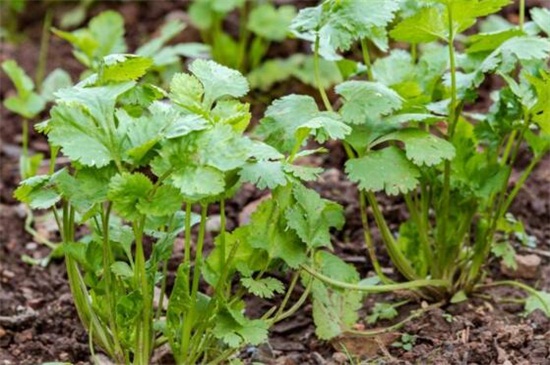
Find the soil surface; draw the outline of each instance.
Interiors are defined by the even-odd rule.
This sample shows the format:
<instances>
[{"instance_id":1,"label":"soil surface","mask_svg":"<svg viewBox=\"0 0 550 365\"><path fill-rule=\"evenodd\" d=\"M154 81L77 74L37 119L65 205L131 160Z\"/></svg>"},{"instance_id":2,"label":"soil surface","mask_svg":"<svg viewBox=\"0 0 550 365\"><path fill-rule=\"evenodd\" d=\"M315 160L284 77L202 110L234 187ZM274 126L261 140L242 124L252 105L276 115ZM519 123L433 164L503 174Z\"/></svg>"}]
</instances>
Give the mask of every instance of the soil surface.
<instances>
[{"instance_id":1,"label":"soil surface","mask_svg":"<svg viewBox=\"0 0 550 365\"><path fill-rule=\"evenodd\" d=\"M345 337L328 343L316 339L311 318L311 307L308 303L293 317L276 325L271 332L269 342L261 346L247 348L240 354L245 361L272 364L347 364L351 356L365 359L365 363L400 364L550 364L550 321L539 311L522 317L522 306L505 300L524 295L512 288L497 288L486 293L487 297L477 298L455 305L433 308L396 331L369 338ZM67 281L63 259L54 259L46 266L28 264L29 258L40 259L47 256L49 250L35 241L23 228L28 211L11 197L18 182L18 157L20 153L21 130L19 118L2 108L0 116L0 365L37 364L48 361L69 362L75 364L91 364L87 336L74 309ZM333 242L336 252L347 261L356 265L362 275L368 275L371 269L363 242L355 186L344 179L341 169L344 155L339 145L333 144L330 155L313 158L309 162L328 169L313 186L325 197L341 203L345 208L347 223L343 230L334 235ZM537 289L550 291L550 156L546 157L534 172L512 207L512 213L525 224L527 233L537 238L538 244L535 250L516 246L520 255L535 255L542 261L536 279L526 282ZM161 1L147 2L99 3L90 10L90 17L107 8L119 10L126 20L130 49L135 49L146 36L154 32L167 16L182 16L185 3ZM31 76L37 63L44 10L42 3L32 2L33 11L27 12L19 19L27 39L20 44L0 44L0 62L14 57ZM75 80L83 69L72 56L70 47L62 40L51 37L47 71L60 66L70 72ZM228 226L231 230L239 224L239 216L266 193L247 186L228 204ZM383 198L383 209L394 230L406 216L401 201ZM40 235L55 242L59 238L52 218L39 211L35 216L35 228ZM308 45L292 42L271 50L270 55L286 56L288 52L308 50ZM32 132L30 148L34 152L48 153L44 137ZM13 91L4 74L0 76L0 96L2 100ZM260 113L273 95L252 95L261 101L253 105L255 112ZM495 259L488 264L493 279L506 278ZM189 28L175 42L198 40L198 33ZM369 296L365 302L364 316L375 301L392 299L387 296ZM157 364L170 364L170 357L161 348L155 357ZM287 91L312 92L297 83L284 84ZM419 303L401 309L400 320L423 305ZM271 303L258 301L250 306L257 309L267 308ZM176 256L170 263L171 269L176 269L178 262ZM391 273L391 268L387 261L381 260L386 270ZM411 347L395 345L398 341L410 343ZM391 322L380 322L377 326L389 326ZM369 326L358 322L358 330ZM60 6L70 8L69 3Z\"/></svg>"}]
</instances>

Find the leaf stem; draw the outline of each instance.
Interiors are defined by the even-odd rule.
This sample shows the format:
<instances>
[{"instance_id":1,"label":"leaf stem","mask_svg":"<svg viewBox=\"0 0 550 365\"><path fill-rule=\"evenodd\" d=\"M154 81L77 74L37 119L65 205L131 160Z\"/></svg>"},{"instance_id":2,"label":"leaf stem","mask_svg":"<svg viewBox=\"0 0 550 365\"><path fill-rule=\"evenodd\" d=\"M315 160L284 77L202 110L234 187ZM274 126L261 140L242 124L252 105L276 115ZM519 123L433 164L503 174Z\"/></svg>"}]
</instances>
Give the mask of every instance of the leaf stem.
<instances>
[{"instance_id":1,"label":"leaf stem","mask_svg":"<svg viewBox=\"0 0 550 365\"><path fill-rule=\"evenodd\" d=\"M439 287L450 288L451 284L448 280L434 279L424 279L412 280L407 282L390 284L376 285L363 285L353 284L341 281L335 280L316 271L312 268L306 265L301 265L302 270L303 269L317 279L336 288L354 290L369 293L382 293L401 290L412 290L417 288L430 287Z\"/></svg>"},{"instance_id":2,"label":"leaf stem","mask_svg":"<svg viewBox=\"0 0 550 365\"><path fill-rule=\"evenodd\" d=\"M525 0L520 0L519 11L519 27L522 32L524 29L525 10Z\"/></svg>"},{"instance_id":3,"label":"leaf stem","mask_svg":"<svg viewBox=\"0 0 550 365\"><path fill-rule=\"evenodd\" d=\"M326 92L324 88L321 84L320 69L319 62L319 42L320 40L317 34L314 45L314 54L313 58L314 72L315 81L323 102L324 106L327 111L333 111L333 108L329 100Z\"/></svg>"},{"instance_id":4,"label":"leaf stem","mask_svg":"<svg viewBox=\"0 0 550 365\"><path fill-rule=\"evenodd\" d=\"M361 46L362 54L365 65L367 68L367 73L368 79L369 81L373 81L374 79L370 57L366 38L362 38L360 42Z\"/></svg>"},{"instance_id":5,"label":"leaf stem","mask_svg":"<svg viewBox=\"0 0 550 365\"><path fill-rule=\"evenodd\" d=\"M52 12L50 7L45 14L41 37L39 56L38 63L35 75L35 82L37 90L42 91L42 83L45 75L46 65L48 57L49 44L50 36L50 30L52 22Z\"/></svg>"}]
</instances>

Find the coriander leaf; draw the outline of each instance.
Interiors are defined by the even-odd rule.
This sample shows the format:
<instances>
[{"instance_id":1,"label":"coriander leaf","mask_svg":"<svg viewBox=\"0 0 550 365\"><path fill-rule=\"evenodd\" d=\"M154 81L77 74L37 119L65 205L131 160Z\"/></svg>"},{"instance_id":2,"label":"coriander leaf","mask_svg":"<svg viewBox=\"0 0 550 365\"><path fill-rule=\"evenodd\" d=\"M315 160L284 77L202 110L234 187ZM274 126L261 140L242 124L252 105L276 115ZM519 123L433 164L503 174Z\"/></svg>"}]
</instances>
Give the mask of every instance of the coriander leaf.
<instances>
[{"instance_id":1,"label":"coriander leaf","mask_svg":"<svg viewBox=\"0 0 550 365\"><path fill-rule=\"evenodd\" d=\"M139 209L141 204L142 208L147 205L142 202L147 202L147 199L153 188L153 183L144 175L140 173L122 173L114 176L109 183L109 190L107 194L108 198L113 202L114 209L124 218L131 220L135 220L148 213L146 210Z\"/></svg>"},{"instance_id":2,"label":"coriander leaf","mask_svg":"<svg viewBox=\"0 0 550 365\"><path fill-rule=\"evenodd\" d=\"M543 291L537 291L537 294L531 294L527 299L525 303L525 311L528 315L538 309L542 311L547 317L550 317L550 293Z\"/></svg>"},{"instance_id":3,"label":"coriander leaf","mask_svg":"<svg viewBox=\"0 0 550 365\"><path fill-rule=\"evenodd\" d=\"M201 132L197 139L197 146L199 146L198 155L200 163L206 165L214 167L222 171L227 171L235 169L244 165L248 159L251 153L250 149L251 145L249 139L240 135L236 132L228 125L218 124L211 129Z\"/></svg>"},{"instance_id":4,"label":"coriander leaf","mask_svg":"<svg viewBox=\"0 0 550 365\"><path fill-rule=\"evenodd\" d=\"M270 277L266 278L254 279L251 277L245 277L241 279L241 284L251 293L261 298L273 298L274 295L278 293L281 294L285 292L284 286L282 282L274 278Z\"/></svg>"},{"instance_id":5,"label":"coriander leaf","mask_svg":"<svg viewBox=\"0 0 550 365\"><path fill-rule=\"evenodd\" d=\"M133 271L129 264L125 262L121 261L115 261L111 266L111 271L117 276L123 279L129 279L133 277L134 275Z\"/></svg>"},{"instance_id":6,"label":"coriander leaf","mask_svg":"<svg viewBox=\"0 0 550 365\"><path fill-rule=\"evenodd\" d=\"M180 208L182 204L182 198L178 189L169 185L162 185L156 189L156 190L152 196L145 199L141 199L136 206L137 209L144 214L152 216L169 216L177 212Z\"/></svg>"},{"instance_id":7,"label":"coriander leaf","mask_svg":"<svg viewBox=\"0 0 550 365\"><path fill-rule=\"evenodd\" d=\"M481 33L470 36L467 40L468 46L466 50L467 53L472 53L492 51L497 48L503 43L509 39L514 37L523 35L524 34L521 30L517 29L508 29L490 33Z\"/></svg>"},{"instance_id":8,"label":"coriander leaf","mask_svg":"<svg viewBox=\"0 0 550 365\"><path fill-rule=\"evenodd\" d=\"M505 265L513 270L517 270L516 254L515 250L509 242L502 242L498 243L494 243L491 248L491 252L497 257L502 259Z\"/></svg>"},{"instance_id":9,"label":"coriander leaf","mask_svg":"<svg viewBox=\"0 0 550 365\"><path fill-rule=\"evenodd\" d=\"M308 189L299 183L293 186L293 195L297 202L287 209L285 216L289 227L297 233L301 240L305 242L310 248L326 247L330 247L330 229L334 227L339 229L343 226L344 222L343 210L341 206L335 203L322 199L313 189Z\"/></svg>"},{"instance_id":10,"label":"coriander leaf","mask_svg":"<svg viewBox=\"0 0 550 365\"><path fill-rule=\"evenodd\" d=\"M405 145L406 155L409 160L419 166L423 165L430 166L436 165L444 160L451 160L455 155L455 149L451 143L441 138L435 136L428 132L419 129L411 128L400 130L387 135L375 141L374 145L391 140L397 140L402 141Z\"/></svg>"},{"instance_id":11,"label":"coriander leaf","mask_svg":"<svg viewBox=\"0 0 550 365\"><path fill-rule=\"evenodd\" d=\"M263 3L253 8L248 17L247 28L257 35L269 40L278 41L283 41L286 37L290 24L296 13L295 7L290 5L284 5L276 8L270 3Z\"/></svg>"},{"instance_id":12,"label":"coriander leaf","mask_svg":"<svg viewBox=\"0 0 550 365\"><path fill-rule=\"evenodd\" d=\"M318 167L303 166L299 165L288 164L284 164L283 167L284 171L301 180L306 181L315 181L323 171L323 169Z\"/></svg>"},{"instance_id":13,"label":"coriander leaf","mask_svg":"<svg viewBox=\"0 0 550 365\"><path fill-rule=\"evenodd\" d=\"M402 104L402 99L395 91L380 83L363 81L348 81L341 84L336 87L336 92L343 97L344 103L340 110L340 112L345 122L352 124L363 124L369 119L375 119L388 114L400 108Z\"/></svg>"},{"instance_id":14,"label":"coriander leaf","mask_svg":"<svg viewBox=\"0 0 550 365\"><path fill-rule=\"evenodd\" d=\"M414 76L414 65L412 61L411 56L407 51L396 49L391 52L389 56L381 58L377 58L372 67L374 79L387 86L390 86L398 84L410 79Z\"/></svg>"},{"instance_id":15,"label":"coriander leaf","mask_svg":"<svg viewBox=\"0 0 550 365\"><path fill-rule=\"evenodd\" d=\"M323 143L330 139L336 140L340 140L342 139L351 132L351 128L341 121L340 117L337 113L327 112L320 112L318 116L311 119L302 125L299 129L306 128L309 130L313 130L316 136L316 142Z\"/></svg>"},{"instance_id":16,"label":"coriander leaf","mask_svg":"<svg viewBox=\"0 0 550 365\"><path fill-rule=\"evenodd\" d=\"M54 101L54 93L58 90L72 86L72 81L71 77L64 69L56 68L46 77L42 84L41 91L41 96L47 101Z\"/></svg>"},{"instance_id":17,"label":"coriander leaf","mask_svg":"<svg viewBox=\"0 0 550 365\"><path fill-rule=\"evenodd\" d=\"M15 86L18 94L22 99L26 99L33 90L35 86L33 81L17 63L15 60L8 60L3 62L1 66L3 71L6 73Z\"/></svg>"},{"instance_id":18,"label":"coriander leaf","mask_svg":"<svg viewBox=\"0 0 550 365\"><path fill-rule=\"evenodd\" d=\"M14 191L14 197L20 201L27 204L34 209L46 209L55 205L61 198L60 194L56 191L51 183L52 179L52 176L46 175L39 175L27 179L21 182L20 186Z\"/></svg>"},{"instance_id":19,"label":"coriander leaf","mask_svg":"<svg viewBox=\"0 0 550 365\"><path fill-rule=\"evenodd\" d=\"M538 124L542 131L543 131L550 136L550 73L543 71L541 71L540 77L528 76L527 78L536 91L536 103L529 109L533 116L533 121Z\"/></svg>"},{"instance_id":20,"label":"coriander leaf","mask_svg":"<svg viewBox=\"0 0 550 365\"><path fill-rule=\"evenodd\" d=\"M341 59L336 51L347 51L354 42L364 38L369 38L382 29L393 19L394 12L398 10L399 4L395 2L380 0L361 1L347 0L329 0L314 8L306 8L300 11L297 17L293 20L291 28L296 36L309 41L313 41L318 37L320 44L319 52L325 58L330 60Z\"/></svg>"},{"instance_id":21,"label":"coriander leaf","mask_svg":"<svg viewBox=\"0 0 550 365\"><path fill-rule=\"evenodd\" d=\"M297 130L314 118L323 115L319 111L315 100L309 96L292 94L276 100L269 106L259 126L256 131L262 138L263 136L265 142L284 152L290 152L296 143L296 139L295 135Z\"/></svg>"},{"instance_id":22,"label":"coriander leaf","mask_svg":"<svg viewBox=\"0 0 550 365\"><path fill-rule=\"evenodd\" d=\"M281 202L271 199L263 202L252 215L248 228L249 236L249 242L252 247L265 250L271 259L278 258L286 262L290 267L295 268L307 260L306 251L306 247L301 241L294 231L287 229L287 223L284 217L285 206Z\"/></svg>"},{"instance_id":23,"label":"coriander leaf","mask_svg":"<svg viewBox=\"0 0 550 365\"><path fill-rule=\"evenodd\" d=\"M58 104L51 109L51 118L48 125L50 129L48 136L49 142L56 146L60 146L63 153L73 161L78 161L84 165L89 166L103 167L109 164L112 160L112 155L110 150L107 146L107 137L103 131L98 128L93 118L82 105L75 104Z\"/></svg>"},{"instance_id":24,"label":"coriander leaf","mask_svg":"<svg viewBox=\"0 0 550 365\"><path fill-rule=\"evenodd\" d=\"M152 60L149 58L126 54L112 54L105 57L101 64L99 72L99 82L102 84L113 82L134 81L143 76L152 64Z\"/></svg>"},{"instance_id":25,"label":"coriander leaf","mask_svg":"<svg viewBox=\"0 0 550 365\"><path fill-rule=\"evenodd\" d=\"M170 99L179 105L193 112L200 112L203 110L201 102L204 91L203 85L200 82L195 76L183 73L177 73L172 79L170 85Z\"/></svg>"},{"instance_id":26,"label":"coriander leaf","mask_svg":"<svg viewBox=\"0 0 550 365\"><path fill-rule=\"evenodd\" d=\"M366 156L359 158L347 161L345 167L350 180L357 183L360 189L375 192L383 190L390 195L396 195L400 193L405 193L414 189L419 182L418 179L420 172L416 166L406 158L404 152L395 146L391 146L380 150L369 152Z\"/></svg>"},{"instance_id":27,"label":"coriander leaf","mask_svg":"<svg viewBox=\"0 0 550 365\"><path fill-rule=\"evenodd\" d=\"M209 106L221 97L230 96L237 98L244 96L249 90L248 81L237 71L218 64L213 61L198 59L190 65L189 69L202 84L204 88L204 103Z\"/></svg>"},{"instance_id":28,"label":"coriander leaf","mask_svg":"<svg viewBox=\"0 0 550 365\"><path fill-rule=\"evenodd\" d=\"M175 171L170 178L172 185L179 189L185 200L190 201L198 201L207 197L220 194L225 191L225 181L223 172L208 166L194 166L190 165L179 169Z\"/></svg>"},{"instance_id":29,"label":"coriander leaf","mask_svg":"<svg viewBox=\"0 0 550 365\"><path fill-rule=\"evenodd\" d=\"M245 131L251 119L250 106L248 103L241 103L236 100L219 100L211 112L211 117L215 123L226 124L231 125L234 130L241 133Z\"/></svg>"},{"instance_id":30,"label":"coriander leaf","mask_svg":"<svg viewBox=\"0 0 550 365\"><path fill-rule=\"evenodd\" d=\"M118 12L109 10L104 12L93 18L90 22L88 27L95 40L97 40L98 48L96 51L96 57L103 57L115 53L125 53L127 48L124 39L124 19Z\"/></svg>"},{"instance_id":31,"label":"coriander leaf","mask_svg":"<svg viewBox=\"0 0 550 365\"><path fill-rule=\"evenodd\" d=\"M287 185L287 177L283 170L283 164L279 161L258 161L254 162L246 163L242 168L239 173L243 181L252 183L256 185L258 189L273 189L278 186Z\"/></svg>"},{"instance_id":32,"label":"coriander leaf","mask_svg":"<svg viewBox=\"0 0 550 365\"><path fill-rule=\"evenodd\" d=\"M243 315L240 310L235 310L230 308L226 308L218 313L212 333L219 339L229 346L229 347L236 348L244 344L258 345L267 339L268 331L268 323L263 320L250 320Z\"/></svg>"},{"instance_id":33,"label":"coriander leaf","mask_svg":"<svg viewBox=\"0 0 550 365\"><path fill-rule=\"evenodd\" d=\"M372 324L376 323L379 319L392 319L396 317L398 313L394 306L389 303L376 302L372 310L372 312L367 318L367 323Z\"/></svg>"},{"instance_id":34,"label":"coriander leaf","mask_svg":"<svg viewBox=\"0 0 550 365\"><path fill-rule=\"evenodd\" d=\"M317 279L311 279L314 280L312 287L313 317L316 327L316 334L320 339L327 340L336 337L352 327L358 320L357 310L361 309L363 294L357 291L333 289ZM336 256L324 251L317 252L315 260L318 264L321 273L333 279L350 283L357 283L359 280L359 276L354 267L346 263Z\"/></svg>"},{"instance_id":35,"label":"coriander leaf","mask_svg":"<svg viewBox=\"0 0 550 365\"><path fill-rule=\"evenodd\" d=\"M550 36L550 10L546 8L532 8L530 11L531 17L537 26L544 32L549 36Z\"/></svg>"},{"instance_id":36,"label":"coriander leaf","mask_svg":"<svg viewBox=\"0 0 550 365\"><path fill-rule=\"evenodd\" d=\"M438 39L445 40L448 34L446 22L443 20L446 18L442 10L436 6L430 6L432 7L423 8L417 13L401 21L390 31L390 35L394 40L415 43L426 43L434 41Z\"/></svg>"},{"instance_id":37,"label":"coriander leaf","mask_svg":"<svg viewBox=\"0 0 550 365\"><path fill-rule=\"evenodd\" d=\"M141 46L135 51L136 55L146 57L150 57L154 58L157 53L161 50L164 44L174 37L179 34L185 29L186 25L185 23L178 19L174 19L164 24L160 29L160 35L152 39L145 43ZM154 65L158 65L157 61Z\"/></svg>"}]
</instances>

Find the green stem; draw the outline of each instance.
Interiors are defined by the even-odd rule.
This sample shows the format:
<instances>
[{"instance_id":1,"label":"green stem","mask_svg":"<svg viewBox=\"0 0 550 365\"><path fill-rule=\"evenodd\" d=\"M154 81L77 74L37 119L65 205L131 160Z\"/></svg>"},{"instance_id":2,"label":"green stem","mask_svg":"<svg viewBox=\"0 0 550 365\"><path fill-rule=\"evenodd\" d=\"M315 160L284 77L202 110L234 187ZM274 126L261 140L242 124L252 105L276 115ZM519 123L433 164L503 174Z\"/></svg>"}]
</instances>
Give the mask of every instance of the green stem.
<instances>
[{"instance_id":1,"label":"green stem","mask_svg":"<svg viewBox=\"0 0 550 365\"><path fill-rule=\"evenodd\" d=\"M313 60L314 70L315 82L320 94L324 105L327 111L333 111L333 109L326 92L324 88L322 87L321 82L319 60L319 36L317 36L315 41L314 48L314 56Z\"/></svg>"},{"instance_id":2,"label":"green stem","mask_svg":"<svg viewBox=\"0 0 550 365\"><path fill-rule=\"evenodd\" d=\"M146 269L146 262L143 247L143 231L145 218L133 224L136 248L136 255L134 275L136 282L136 287L140 288L143 299L143 306L137 334L135 340L135 352L134 365L148 365L152 351L153 338L152 333L152 291L149 286Z\"/></svg>"},{"instance_id":3,"label":"green stem","mask_svg":"<svg viewBox=\"0 0 550 365\"><path fill-rule=\"evenodd\" d=\"M364 37L360 42L361 46L362 54L365 65L367 68L367 72L368 80L373 82L374 78L372 68L372 66L368 49L367 41Z\"/></svg>"},{"instance_id":4,"label":"green stem","mask_svg":"<svg viewBox=\"0 0 550 365\"><path fill-rule=\"evenodd\" d=\"M364 191L360 189L359 194L360 212L362 224L365 243L367 247L367 251L369 255L374 270L376 274L381 280L384 284L388 284L394 282L386 276L382 271L381 266L377 258L375 247L372 239L368 218L366 204L366 199Z\"/></svg>"},{"instance_id":5,"label":"green stem","mask_svg":"<svg viewBox=\"0 0 550 365\"><path fill-rule=\"evenodd\" d=\"M323 282L334 287L342 289L346 289L369 293L383 293L401 290L411 290L419 288L432 287L437 287L450 288L451 284L448 280L434 279L421 279L409 281L404 283L400 283L379 285L359 285L335 280L318 272L306 265L302 265L301 268L303 269L314 277Z\"/></svg>"},{"instance_id":6,"label":"green stem","mask_svg":"<svg viewBox=\"0 0 550 365\"><path fill-rule=\"evenodd\" d=\"M196 321L196 311L198 291L202 264L203 251L207 216L207 204L201 204L201 217L195 255L192 284L190 296L190 308L187 316L184 320L183 327L183 332L181 348L181 352L185 356L193 350L190 347L192 331Z\"/></svg>"},{"instance_id":7,"label":"green stem","mask_svg":"<svg viewBox=\"0 0 550 365\"><path fill-rule=\"evenodd\" d=\"M519 27L522 32L524 29L525 10L525 0L520 0L519 11Z\"/></svg>"},{"instance_id":8,"label":"green stem","mask_svg":"<svg viewBox=\"0 0 550 365\"><path fill-rule=\"evenodd\" d=\"M407 317L403 320L395 324L388 327L382 327L384 328L363 331L353 330L346 330L345 333L356 336L369 337L391 332L395 331L400 328L404 325L412 320L421 316L425 313L433 309L439 308L445 304L444 302L439 302L428 306L424 308L421 308L412 312L412 314Z\"/></svg>"},{"instance_id":9,"label":"green stem","mask_svg":"<svg viewBox=\"0 0 550 365\"><path fill-rule=\"evenodd\" d=\"M35 75L35 82L37 90L41 91L42 87L42 83L45 75L46 65L48 57L49 44L50 34L50 30L52 22L52 13L51 8L48 8L44 20L41 37L39 58L37 67Z\"/></svg>"},{"instance_id":10,"label":"green stem","mask_svg":"<svg viewBox=\"0 0 550 365\"><path fill-rule=\"evenodd\" d=\"M302 306L310 294L313 283L313 280L310 280L307 285L304 291L300 297L293 305L293 306L286 311L280 312L271 319L270 322L272 324L279 322L291 316L299 310Z\"/></svg>"},{"instance_id":11,"label":"green stem","mask_svg":"<svg viewBox=\"0 0 550 365\"><path fill-rule=\"evenodd\" d=\"M116 294L117 290L112 271L111 272L111 267L114 262L112 249L109 234L109 224L111 208L111 204L107 204L104 210L101 210L101 232L103 240L103 274L107 290L106 291L106 296L109 310L108 315L109 326L113 334L114 346L118 358L118 354L123 354L118 339L118 333L116 321Z\"/></svg>"},{"instance_id":12,"label":"green stem","mask_svg":"<svg viewBox=\"0 0 550 365\"><path fill-rule=\"evenodd\" d=\"M249 37L249 33L247 25L248 16L248 10L247 8L248 2L244 2L240 9L239 30L239 51L237 63L237 69L244 73L246 70L247 65L246 62L246 56L245 58Z\"/></svg>"},{"instance_id":13,"label":"green stem","mask_svg":"<svg viewBox=\"0 0 550 365\"><path fill-rule=\"evenodd\" d=\"M550 313L550 307L544 297L541 296L540 292L533 288L523 283L517 281L509 280L505 280L501 281L496 281L491 283L481 284L476 285L475 288L476 290L493 287L500 286L513 286L517 287L534 296L536 296L543 305L546 313Z\"/></svg>"},{"instance_id":14,"label":"green stem","mask_svg":"<svg viewBox=\"0 0 550 365\"><path fill-rule=\"evenodd\" d=\"M396 268L409 280L414 280L418 279L416 274L410 263L397 246L395 241L380 209L374 193L367 191L366 196L373 210L373 216L382 236L382 238L392 261Z\"/></svg>"},{"instance_id":15,"label":"green stem","mask_svg":"<svg viewBox=\"0 0 550 365\"><path fill-rule=\"evenodd\" d=\"M220 204L220 232L219 236L220 242L220 253L219 270L220 274L224 272L226 265L226 253L227 249L226 244L226 220L225 203L225 199L221 199ZM219 284L219 288L216 288L216 290L220 290L221 292L225 292L225 282L221 281Z\"/></svg>"}]
</instances>

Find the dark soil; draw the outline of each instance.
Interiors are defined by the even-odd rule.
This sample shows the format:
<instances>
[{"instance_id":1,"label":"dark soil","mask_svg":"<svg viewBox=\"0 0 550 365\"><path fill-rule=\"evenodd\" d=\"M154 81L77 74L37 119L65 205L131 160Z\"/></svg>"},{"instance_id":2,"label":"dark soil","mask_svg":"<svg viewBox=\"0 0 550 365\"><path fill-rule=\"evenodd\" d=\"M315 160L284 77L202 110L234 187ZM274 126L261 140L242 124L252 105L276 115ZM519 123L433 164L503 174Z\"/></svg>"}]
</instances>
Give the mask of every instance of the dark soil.
<instances>
[{"instance_id":1,"label":"dark soil","mask_svg":"<svg viewBox=\"0 0 550 365\"><path fill-rule=\"evenodd\" d=\"M550 321L537 311L526 317L521 315L521 306L500 300L524 295L515 289L500 288L487 292L488 298L476 298L464 303L434 309L408 323L398 331L368 338L345 337L329 343L315 339L310 305L306 305L292 318L276 325L272 330L269 342L261 346L248 348L241 354L244 359L271 364L345 364L350 357L360 357L368 363L403 364L550 364ZM50 252L24 231L25 208L12 199L12 193L18 182L18 159L21 128L19 118L2 108L0 136L0 365L37 364L47 361L58 361L85 364L90 363L88 338L74 309L62 260L54 260L45 267L24 263L22 255L40 259ZM314 159L309 162L329 168L314 186L324 197L340 202L345 208L347 223L343 230L332 238L336 252L347 261L356 265L363 275L368 275L371 269L363 242L355 187L344 179L341 170L343 156L338 145L333 145L331 155ZM527 233L539 239L536 254L542 258L540 276L529 283L538 289L550 291L550 155L535 171L513 206L511 212L525 223ZM146 2L100 3L92 9L91 16L109 7L121 11L126 20L130 49L134 48L160 25L168 14L182 11L185 2ZM0 61L14 57L31 76L37 63L44 10L41 2L31 2L32 11L26 12L21 20L27 39L19 45L0 44ZM51 37L48 70L61 66L77 78L83 68L72 58L70 47L59 39ZM247 205L259 199L264 193L246 186L228 205L229 229L237 227L239 215ZM383 208L394 228L406 217L401 202L386 199ZM58 239L51 217L37 213L35 228L43 235L54 241ZM415 336L412 348L409 352L393 345L403 333ZM272 50L270 54L284 56L289 52L308 48L296 42ZM31 148L34 152L48 152L44 137L32 133ZM3 101L13 88L4 75L0 75L0 95ZM189 28L177 41L198 40L198 33ZM503 278L497 261L489 263L493 279ZM366 299L365 316L374 301L389 298L372 296ZM416 305L402 308L402 319L420 306ZM286 90L311 91L290 82ZM250 306L260 310L269 303L255 302ZM266 104L258 103L254 108L259 114ZM168 357L159 355L157 363L167 363ZM263 95L262 100L268 99L271 95ZM359 322L358 329L365 327Z\"/></svg>"}]
</instances>

